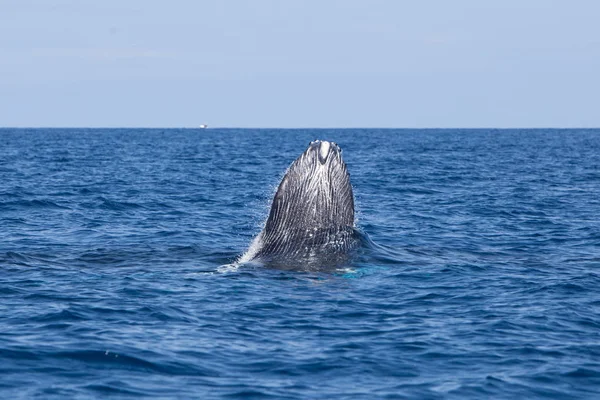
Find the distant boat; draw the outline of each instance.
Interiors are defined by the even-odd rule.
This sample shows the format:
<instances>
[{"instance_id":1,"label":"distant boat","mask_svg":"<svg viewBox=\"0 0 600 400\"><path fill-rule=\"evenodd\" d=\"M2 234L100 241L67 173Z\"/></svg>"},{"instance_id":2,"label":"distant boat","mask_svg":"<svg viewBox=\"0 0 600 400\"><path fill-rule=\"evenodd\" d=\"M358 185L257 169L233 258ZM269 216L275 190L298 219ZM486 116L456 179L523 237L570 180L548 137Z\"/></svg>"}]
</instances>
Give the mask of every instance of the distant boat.
<instances>
[{"instance_id":1,"label":"distant boat","mask_svg":"<svg viewBox=\"0 0 600 400\"><path fill-rule=\"evenodd\" d=\"M209 125L203 124L198 127L201 129L206 129L208 126Z\"/></svg>"}]
</instances>

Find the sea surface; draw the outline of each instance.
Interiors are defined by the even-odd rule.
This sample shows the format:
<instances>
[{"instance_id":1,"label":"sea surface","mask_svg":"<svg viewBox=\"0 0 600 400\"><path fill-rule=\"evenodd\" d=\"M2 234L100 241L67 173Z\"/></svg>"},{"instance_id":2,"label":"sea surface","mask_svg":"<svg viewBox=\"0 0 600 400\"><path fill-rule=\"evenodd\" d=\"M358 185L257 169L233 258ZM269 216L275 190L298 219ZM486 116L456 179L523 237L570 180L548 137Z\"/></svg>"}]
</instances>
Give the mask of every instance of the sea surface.
<instances>
[{"instance_id":1,"label":"sea surface","mask_svg":"<svg viewBox=\"0 0 600 400\"><path fill-rule=\"evenodd\" d=\"M172 398L233 399L600 399L600 130L448 130L306 129L0 129L0 399ZM347 266L328 272L285 271L236 263L266 220L272 196L288 165L315 139L336 141L343 150L355 192L358 228L369 240Z\"/></svg>"}]
</instances>

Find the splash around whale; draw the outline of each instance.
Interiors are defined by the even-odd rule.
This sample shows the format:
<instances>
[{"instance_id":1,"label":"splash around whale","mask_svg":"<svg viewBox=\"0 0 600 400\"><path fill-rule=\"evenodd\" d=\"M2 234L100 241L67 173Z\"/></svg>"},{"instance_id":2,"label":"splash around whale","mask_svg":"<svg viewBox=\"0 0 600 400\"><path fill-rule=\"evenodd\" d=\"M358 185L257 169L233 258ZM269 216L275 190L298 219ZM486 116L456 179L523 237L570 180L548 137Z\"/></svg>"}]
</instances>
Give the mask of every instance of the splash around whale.
<instances>
[{"instance_id":1,"label":"splash around whale","mask_svg":"<svg viewBox=\"0 0 600 400\"><path fill-rule=\"evenodd\" d=\"M260 234L255 238L247 252L241 257L240 262L258 262L271 267L283 269L318 270L335 268L347 262L360 241L360 236L354 225L355 221L354 198L349 174L339 146L334 142L315 140L308 147L290 166L278 187L273 200L268 218Z\"/></svg>"}]
</instances>

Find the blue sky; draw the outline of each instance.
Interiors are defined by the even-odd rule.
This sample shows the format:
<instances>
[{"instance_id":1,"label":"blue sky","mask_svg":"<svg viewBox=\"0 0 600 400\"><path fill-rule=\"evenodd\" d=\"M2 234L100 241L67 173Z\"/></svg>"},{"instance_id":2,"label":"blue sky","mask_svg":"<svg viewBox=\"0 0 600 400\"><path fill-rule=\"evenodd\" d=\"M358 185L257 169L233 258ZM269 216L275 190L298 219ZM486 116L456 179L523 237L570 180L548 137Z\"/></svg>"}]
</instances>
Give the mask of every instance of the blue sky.
<instances>
[{"instance_id":1,"label":"blue sky","mask_svg":"<svg viewBox=\"0 0 600 400\"><path fill-rule=\"evenodd\" d=\"M175 0L170 2L142 0L0 0L0 126L41 127L194 127L200 124L228 127L600 127L600 2L591 0L413 1L387 0Z\"/></svg>"}]
</instances>

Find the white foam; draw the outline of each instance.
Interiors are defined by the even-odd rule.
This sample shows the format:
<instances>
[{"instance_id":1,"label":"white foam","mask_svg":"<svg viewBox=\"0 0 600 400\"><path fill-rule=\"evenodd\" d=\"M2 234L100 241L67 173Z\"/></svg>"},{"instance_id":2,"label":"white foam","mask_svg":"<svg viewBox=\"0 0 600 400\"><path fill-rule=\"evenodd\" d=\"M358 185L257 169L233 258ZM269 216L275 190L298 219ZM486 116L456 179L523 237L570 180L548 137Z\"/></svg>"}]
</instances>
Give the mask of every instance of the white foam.
<instances>
[{"instance_id":1,"label":"white foam","mask_svg":"<svg viewBox=\"0 0 600 400\"><path fill-rule=\"evenodd\" d=\"M222 265L217 268L217 272L220 273L225 274L223 273L237 272L237 271L239 268L240 264L237 262L234 263Z\"/></svg>"},{"instance_id":2,"label":"white foam","mask_svg":"<svg viewBox=\"0 0 600 400\"><path fill-rule=\"evenodd\" d=\"M237 265L246 263L252 260L258 252L260 250L261 242L261 234L258 234L252 241L248 249L235 263Z\"/></svg>"}]
</instances>

